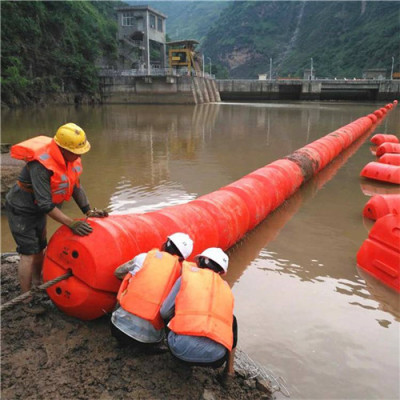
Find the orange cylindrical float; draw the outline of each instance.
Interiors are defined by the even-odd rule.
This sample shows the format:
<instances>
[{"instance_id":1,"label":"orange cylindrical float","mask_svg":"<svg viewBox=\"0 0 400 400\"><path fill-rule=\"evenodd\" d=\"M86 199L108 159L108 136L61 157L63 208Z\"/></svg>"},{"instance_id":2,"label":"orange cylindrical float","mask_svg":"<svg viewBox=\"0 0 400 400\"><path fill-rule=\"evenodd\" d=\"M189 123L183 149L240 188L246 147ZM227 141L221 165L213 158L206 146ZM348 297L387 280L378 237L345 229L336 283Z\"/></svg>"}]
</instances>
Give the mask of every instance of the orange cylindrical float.
<instances>
[{"instance_id":1,"label":"orange cylindrical float","mask_svg":"<svg viewBox=\"0 0 400 400\"><path fill-rule=\"evenodd\" d=\"M53 302L65 313L84 319L94 319L112 310L120 282L112 275L115 269L138 254L160 246L170 234L180 231L188 233L195 243L192 257L209 247L220 247L225 250L233 245L297 190L303 184L328 164L341 152L372 127L374 118L362 117L347 125L309 144L283 159L275 161L218 190L187 203L144 214L112 215L103 219L88 219L93 228L93 233L84 237L73 235L68 227L60 227L50 240L44 263L43 274L45 282L72 269L73 276L49 288L48 293ZM377 121L382 118L383 113L379 111L380 116Z\"/></svg>"},{"instance_id":2,"label":"orange cylindrical float","mask_svg":"<svg viewBox=\"0 0 400 400\"><path fill-rule=\"evenodd\" d=\"M378 160L378 162L391 165L400 166L400 153L384 153Z\"/></svg>"},{"instance_id":3,"label":"orange cylindrical float","mask_svg":"<svg viewBox=\"0 0 400 400\"><path fill-rule=\"evenodd\" d=\"M388 142L395 143L399 143L399 138L398 140L397 136L390 134L375 134L371 139L370 141L374 144L378 146L384 143Z\"/></svg>"},{"instance_id":4,"label":"orange cylindrical float","mask_svg":"<svg viewBox=\"0 0 400 400\"><path fill-rule=\"evenodd\" d=\"M400 249L399 245L400 239L400 215L389 214L377 220L369 233L369 235L362 245L357 254L357 263L361 268L374 277L400 293Z\"/></svg>"},{"instance_id":5,"label":"orange cylindrical float","mask_svg":"<svg viewBox=\"0 0 400 400\"><path fill-rule=\"evenodd\" d=\"M389 165L377 162L370 162L361 171L360 175L367 178L385 182L396 184L400 184L400 166Z\"/></svg>"},{"instance_id":6,"label":"orange cylindrical float","mask_svg":"<svg viewBox=\"0 0 400 400\"><path fill-rule=\"evenodd\" d=\"M387 142L389 143L384 143L379 146L376 150L376 154L378 157L386 153L400 153L400 143L395 143Z\"/></svg>"},{"instance_id":7,"label":"orange cylindrical float","mask_svg":"<svg viewBox=\"0 0 400 400\"><path fill-rule=\"evenodd\" d=\"M364 207L363 211L363 215L367 218L374 220L376 220L387 214L400 214L400 194L394 194L390 195L375 195L368 201Z\"/></svg>"}]
</instances>

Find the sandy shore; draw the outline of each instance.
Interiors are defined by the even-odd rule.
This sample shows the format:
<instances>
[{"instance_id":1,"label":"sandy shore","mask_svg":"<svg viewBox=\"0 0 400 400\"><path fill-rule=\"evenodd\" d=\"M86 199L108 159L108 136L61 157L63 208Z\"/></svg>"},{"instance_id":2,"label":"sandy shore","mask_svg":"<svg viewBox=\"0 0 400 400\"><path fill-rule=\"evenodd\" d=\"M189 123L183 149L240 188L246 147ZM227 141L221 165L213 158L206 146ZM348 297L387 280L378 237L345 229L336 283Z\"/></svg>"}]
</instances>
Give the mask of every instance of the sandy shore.
<instances>
[{"instance_id":1,"label":"sandy shore","mask_svg":"<svg viewBox=\"0 0 400 400\"><path fill-rule=\"evenodd\" d=\"M109 315L94 321L81 321L63 314L43 294L44 304L47 310L44 315L36 316L28 314L18 305L11 309L4 311L1 316L1 399L8 399L201 399L207 400L218 399L268 399L271 395L261 390L256 380L246 378L241 371L237 372L234 380L226 387L218 382L221 371L204 368L190 368L175 361L167 351L159 354L145 354L133 348L120 348L110 333ZM19 295L19 287L17 279L16 257L2 257L1 274L2 304Z\"/></svg>"}]
</instances>

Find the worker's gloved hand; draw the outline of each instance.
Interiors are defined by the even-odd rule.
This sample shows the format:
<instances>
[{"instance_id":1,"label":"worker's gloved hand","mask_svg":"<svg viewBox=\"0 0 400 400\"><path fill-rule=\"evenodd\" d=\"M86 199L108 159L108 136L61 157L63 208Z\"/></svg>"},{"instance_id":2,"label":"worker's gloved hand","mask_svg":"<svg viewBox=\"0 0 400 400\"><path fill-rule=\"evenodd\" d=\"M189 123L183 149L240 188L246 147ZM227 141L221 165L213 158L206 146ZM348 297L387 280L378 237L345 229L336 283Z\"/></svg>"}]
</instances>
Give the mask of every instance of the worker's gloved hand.
<instances>
[{"instance_id":1,"label":"worker's gloved hand","mask_svg":"<svg viewBox=\"0 0 400 400\"><path fill-rule=\"evenodd\" d=\"M99 218L108 217L108 213L107 209L105 209L101 210L101 209L94 208L86 212L86 215L89 217L95 217Z\"/></svg>"},{"instance_id":2,"label":"worker's gloved hand","mask_svg":"<svg viewBox=\"0 0 400 400\"><path fill-rule=\"evenodd\" d=\"M90 234L93 230L93 228L85 221L80 220L76 220L72 222L72 223L68 225L74 234L81 236L85 236Z\"/></svg>"}]
</instances>

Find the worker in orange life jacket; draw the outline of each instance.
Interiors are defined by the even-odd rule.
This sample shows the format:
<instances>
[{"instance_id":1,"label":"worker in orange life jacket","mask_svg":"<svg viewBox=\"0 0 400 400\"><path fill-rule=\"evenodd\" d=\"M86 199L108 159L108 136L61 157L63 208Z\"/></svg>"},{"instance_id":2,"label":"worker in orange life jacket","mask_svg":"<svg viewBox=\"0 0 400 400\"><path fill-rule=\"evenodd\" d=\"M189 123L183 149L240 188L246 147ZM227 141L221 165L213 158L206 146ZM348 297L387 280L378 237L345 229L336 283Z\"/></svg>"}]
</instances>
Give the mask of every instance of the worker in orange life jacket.
<instances>
[{"instance_id":1,"label":"worker in orange life jacket","mask_svg":"<svg viewBox=\"0 0 400 400\"><path fill-rule=\"evenodd\" d=\"M237 322L233 314L234 300L230 287L220 276L227 273L229 258L220 248L208 248L199 255L195 257L197 265L193 263L183 262L182 275L177 281L161 307L161 316L167 324L167 340L171 353L178 359L191 365L206 366L216 368L221 366L226 362L225 373L227 377L232 377L234 373L233 363L235 350L237 342Z\"/></svg>"},{"instance_id":2,"label":"worker in orange life jacket","mask_svg":"<svg viewBox=\"0 0 400 400\"><path fill-rule=\"evenodd\" d=\"M160 315L160 309L161 305L181 273L181 264L183 260L190 256L193 249L193 242L187 233L175 233L169 237L160 250L156 249L140 254L134 258L133 262L129 262L117 269L122 270L128 265L128 272L125 268L126 275L122 283L117 296L119 307L113 312L111 320L111 332L121 344L152 344L159 343L164 338L164 323Z\"/></svg>"},{"instance_id":3,"label":"worker in orange life jacket","mask_svg":"<svg viewBox=\"0 0 400 400\"><path fill-rule=\"evenodd\" d=\"M81 236L90 234L93 230L86 221L74 220L62 212L59 208L64 200L68 201L72 197L86 216L93 217L107 217L107 211L91 209L85 193L79 181L79 177L82 172L81 155L89 151L90 145L86 138L85 132L78 126L70 122L60 127L53 138L45 136L38 136L15 145L11 149L11 156L27 162L20 174L16 183L10 190L6 197L6 211L11 232L17 244L17 251L20 255L18 274L22 293L29 291L32 286L40 285L44 250L47 246L46 229L46 219L47 215L58 222L69 227L73 233ZM44 312L44 308L34 304L31 300L25 307L26 311L37 314Z\"/></svg>"}]
</instances>

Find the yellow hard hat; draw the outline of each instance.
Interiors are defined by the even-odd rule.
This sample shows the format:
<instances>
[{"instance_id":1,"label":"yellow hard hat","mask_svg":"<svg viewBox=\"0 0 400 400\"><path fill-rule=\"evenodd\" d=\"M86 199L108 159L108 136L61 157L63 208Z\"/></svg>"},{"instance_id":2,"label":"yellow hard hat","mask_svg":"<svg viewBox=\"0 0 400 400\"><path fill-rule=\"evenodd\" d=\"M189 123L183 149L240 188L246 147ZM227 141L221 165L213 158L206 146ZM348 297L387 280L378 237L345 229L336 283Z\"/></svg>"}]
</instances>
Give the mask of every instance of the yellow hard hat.
<instances>
[{"instance_id":1,"label":"yellow hard hat","mask_svg":"<svg viewBox=\"0 0 400 400\"><path fill-rule=\"evenodd\" d=\"M82 128L77 125L73 123L68 123L58 128L54 139L57 145L75 154L84 154L90 150L90 144L86 138L86 135Z\"/></svg>"}]
</instances>

